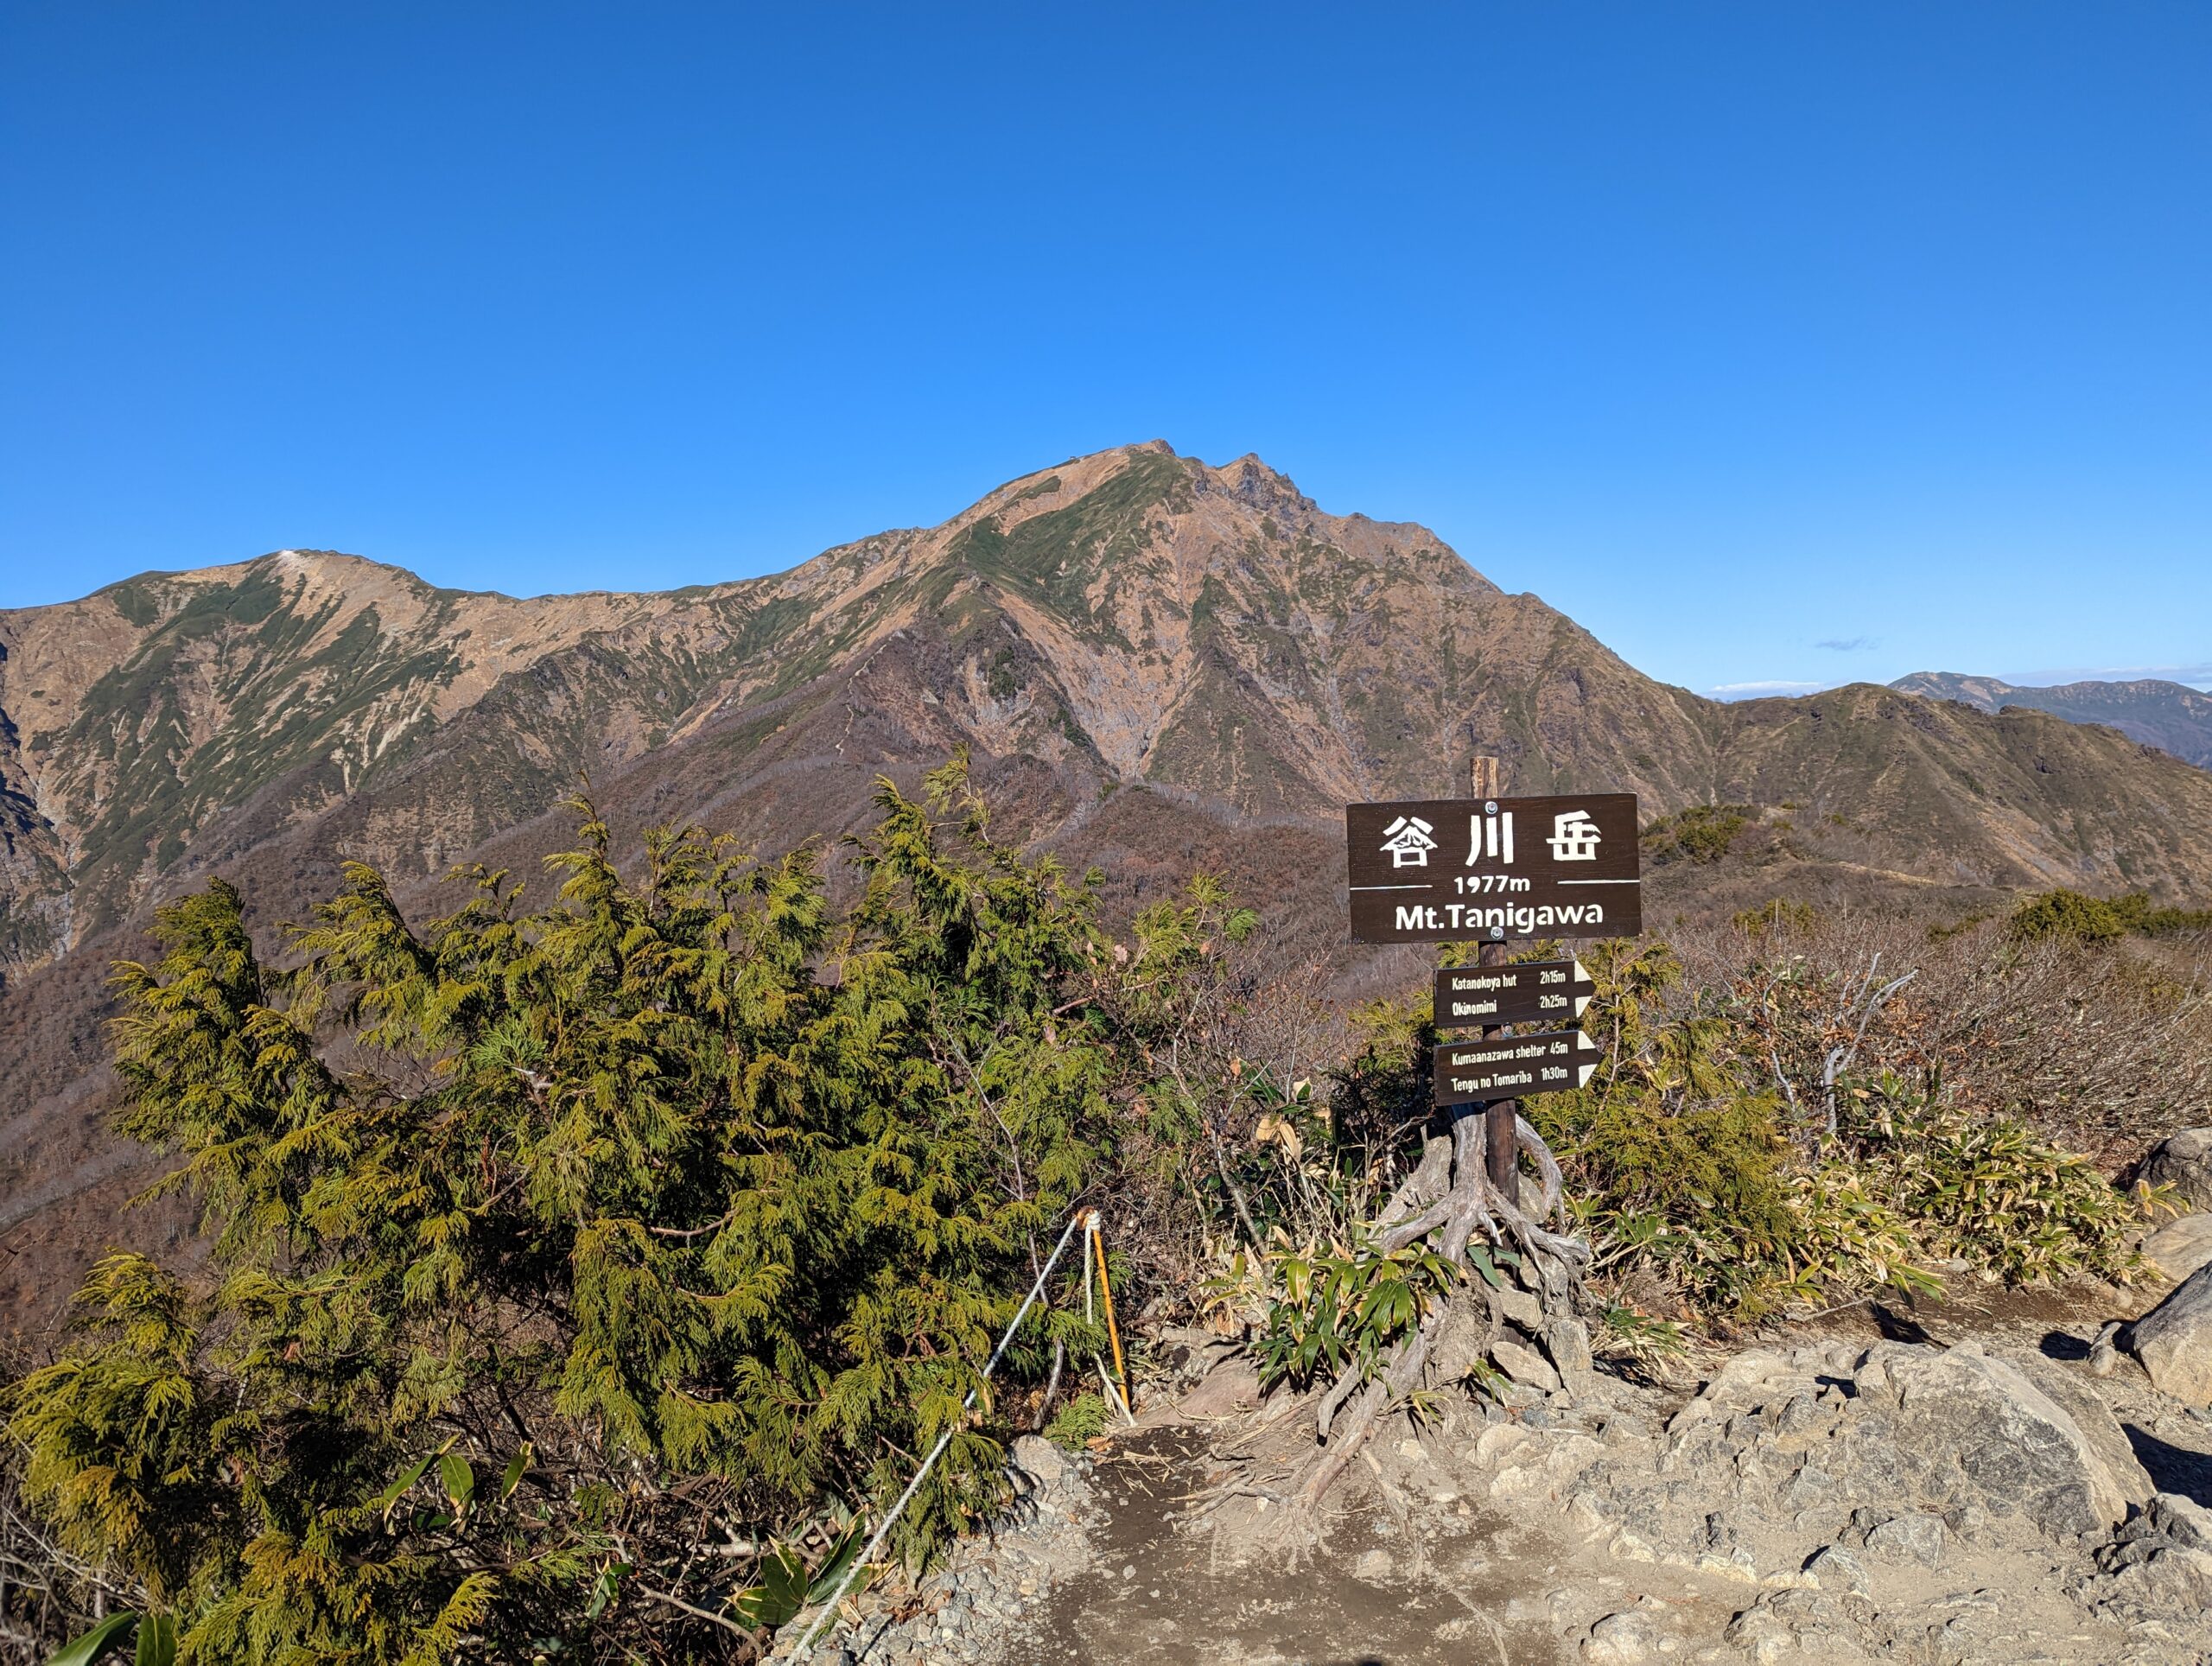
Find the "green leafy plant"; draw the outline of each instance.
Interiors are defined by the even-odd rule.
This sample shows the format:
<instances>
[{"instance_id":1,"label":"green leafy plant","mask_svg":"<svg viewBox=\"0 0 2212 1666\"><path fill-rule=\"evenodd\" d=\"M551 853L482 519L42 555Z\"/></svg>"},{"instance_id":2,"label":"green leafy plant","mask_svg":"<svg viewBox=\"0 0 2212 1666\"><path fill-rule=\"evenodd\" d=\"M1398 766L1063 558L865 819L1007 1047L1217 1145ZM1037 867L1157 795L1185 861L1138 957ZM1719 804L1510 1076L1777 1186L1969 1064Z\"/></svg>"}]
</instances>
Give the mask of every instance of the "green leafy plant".
<instances>
[{"instance_id":1,"label":"green leafy plant","mask_svg":"<svg viewBox=\"0 0 2212 1666\"><path fill-rule=\"evenodd\" d=\"M134 1666L175 1666L176 1656L176 1625L174 1617L164 1614L142 1615L134 1610L116 1612L49 1656L45 1666L87 1666L109 1656L135 1635Z\"/></svg>"},{"instance_id":2,"label":"green leafy plant","mask_svg":"<svg viewBox=\"0 0 2212 1666\"><path fill-rule=\"evenodd\" d=\"M861 1550L866 1536L861 1523L855 1519L810 1567L798 1547L780 1542L772 1545L763 1561L760 1582L738 1592L729 1599L729 1611L741 1625L751 1627L780 1628L809 1606L829 1598Z\"/></svg>"},{"instance_id":3,"label":"green leafy plant","mask_svg":"<svg viewBox=\"0 0 2212 1666\"><path fill-rule=\"evenodd\" d=\"M1309 1246L1300 1253L1280 1255L1270 1266L1280 1293L1268 1308L1267 1326L1256 1346L1262 1383L1287 1383L1302 1388L1321 1375L1332 1376L1356 1364L1363 1377L1373 1376L1389 1351L1448 1294L1462 1276L1460 1269L1424 1244L1383 1252L1357 1240L1350 1248ZM1487 1248L1471 1243L1467 1250L1467 1267L1495 1287L1503 1280Z\"/></svg>"},{"instance_id":4,"label":"green leafy plant","mask_svg":"<svg viewBox=\"0 0 2212 1666\"><path fill-rule=\"evenodd\" d=\"M2037 1135L2021 1118L2003 1113L1975 1115L1936 1103L1890 1077L1853 1096L1857 1110L1848 1130L1899 1215L1915 1223L1918 1237L1930 1256L1959 1259L1989 1275L2018 1283L2056 1281L2087 1274L2124 1281L2139 1275L2145 1266L2133 1243L2146 1216L2173 1207L2157 1187L2128 1193L2115 1187L2082 1155L2067 1151Z\"/></svg>"},{"instance_id":5,"label":"green leafy plant","mask_svg":"<svg viewBox=\"0 0 2212 1666\"><path fill-rule=\"evenodd\" d=\"M1047 1440L1070 1451L1079 1450L1087 1441L1103 1434L1106 1427L1106 1405L1098 1393L1087 1391L1072 1397L1058 1409L1042 1432Z\"/></svg>"},{"instance_id":6,"label":"green leafy plant","mask_svg":"<svg viewBox=\"0 0 2212 1666\"><path fill-rule=\"evenodd\" d=\"M1597 1344L1602 1351L1619 1354L1648 1366L1681 1357L1688 1351L1684 1326L1680 1321L1661 1319L1646 1313L1632 1304L1616 1301L1605 1304L1599 1311Z\"/></svg>"}]
</instances>

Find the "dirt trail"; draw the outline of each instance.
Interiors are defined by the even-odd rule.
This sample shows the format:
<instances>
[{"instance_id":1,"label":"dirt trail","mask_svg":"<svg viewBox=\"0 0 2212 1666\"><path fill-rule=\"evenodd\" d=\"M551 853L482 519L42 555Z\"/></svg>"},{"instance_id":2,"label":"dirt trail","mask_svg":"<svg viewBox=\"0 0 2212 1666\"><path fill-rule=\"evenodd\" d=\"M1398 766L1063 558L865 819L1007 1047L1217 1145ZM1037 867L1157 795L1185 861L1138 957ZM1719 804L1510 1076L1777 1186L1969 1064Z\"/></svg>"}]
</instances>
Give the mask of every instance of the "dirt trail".
<instances>
[{"instance_id":1,"label":"dirt trail","mask_svg":"<svg viewBox=\"0 0 2212 1666\"><path fill-rule=\"evenodd\" d=\"M2107 1531L2053 1535L2036 1514L1981 1510L2011 1485L2003 1473L1962 1472L1923 1497L1930 1439L1975 1447L1976 1423L1935 1424L1942 1402L1926 1402L1890 1437L1852 1432L1904 1414L1880 1396L1883 1368L1925 1383L2040 1384L2107 1431L2061 1463L2135 1472L2145 1509L2152 1491L2212 1508L2212 1414L2159 1395L2131 1360L2103 1379L2088 1374L2088 1342L2104 1316L2144 1297L2096 1287L2024 1294L1958 1283L1945 1301L1898 1308L1872 1300L1680 1364L1671 1387L1608 1377L1591 1400L1494 1405L1446 1397L1420 1428L1401 1415L1379 1431L1302 1534L1273 1500L1312 1448L1309 1416L1262 1408L1249 1361L1214 1351L1179 1401L1161 1395L1146 1428L1105 1440L1086 1466L1031 1443L1047 1479L1010 1537L976 1542L922 1592L902 1624L856 1639L859 1666L1030 1666L1105 1660L1136 1666L1541 1666L1872 1660L1939 1666L2212 1662L2212 1618L2149 1579L2190 1574L2191 1550L2124 1579ZM2021 1461L2054 1462L2049 1447L2021 1447ZM1700 1391L1719 1377L1751 1386ZM1703 1524L1684 1537L1683 1510Z\"/></svg>"},{"instance_id":2,"label":"dirt trail","mask_svg":"<svg viewBox=\"0 0 2212 1666\"><path fill-rule=\"evenodd\" d=\"M1328 1543L1295 1570L1222 1564L1205 1530L1178 1530L1206 1471L1206 1441L1191 1430L1158 1430L1135 1437L1101 1460L1094 1481L1112 1519L1097 1535L1091 1571L1062 1587L1026 1621L1001 1656L1005 1663L1111 1660L1154 1666L1442 1666L1497 1661L1504 1666L1539 1666L1560 1658L1541 1599L1556 1569L1556 1548L1487 1506L1447 1505L1402 1523L1375 1504L1336 1520Z\"/></svg>"}]
</instances>

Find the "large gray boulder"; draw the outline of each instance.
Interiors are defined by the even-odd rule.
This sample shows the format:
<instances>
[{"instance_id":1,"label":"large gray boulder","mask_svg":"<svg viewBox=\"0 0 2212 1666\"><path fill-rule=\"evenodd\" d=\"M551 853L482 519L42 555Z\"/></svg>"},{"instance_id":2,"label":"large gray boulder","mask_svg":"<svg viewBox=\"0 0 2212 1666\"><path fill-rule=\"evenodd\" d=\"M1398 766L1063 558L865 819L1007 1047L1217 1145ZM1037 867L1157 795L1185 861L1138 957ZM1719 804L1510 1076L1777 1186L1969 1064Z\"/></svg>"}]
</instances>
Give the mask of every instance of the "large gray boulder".
<instances>
[{"instance_id":1,"label":"large gray boulder","mask_svg":"<svg viewBox=\"0 0 2212 1666\"><path fill-rule=\"evenodd\" d=\"M1996 1514L2014 1516L2061 1535L2080 1535L2109 1528L2126 1518L2130 1504L2148 1500L2154 1490L2111 1415L2085 1393L2070 1408L2035 1383L2020 1368L1963 1345L1940 1351L1900 1349L1883 1361L1899 1398L1893 1427L1897 1445L1918 1472L1919 1485L1936 1497L1976 1500Z\"/></svg>"},{"instance_id":2,"label":"large gray boulder","mask_svg":"<svg viewBox=\"0 0 2212 1666\"><path fill-rule=\"evenodd\" d=\"M2212 1127L2182 1130L2162 1141L2142 1163L2139 1177L2152 1184L2171 1184L2179 1199L2193 1210L2212 1211Z\"/></svg>"},{"instance_id":3,"label":"large gray boulder","mask_svg":"<svg viewBox=\"0 0 2212 1666\"><path fill-rule=\"evenodd\" d=\"M2044 1360L2025 1367L1988 1356L1969 1344L1947 1349L1884 1342L1861 1351L1833 1345L1783 1355L1757 1350L1736 1358L1671 1420L1661 1459L1662 1474L1686 1484L1685 1500L1707 1510L1730 1500L1808 1521L1832 1516L1837 1529L1860 1507L1893 1516L1912 1509L1941 1513L1961 1532L1995 1521L2067 1541L2106 1533L2155 1492L2114 1416L2094 1392ZM1646 1537L1675 1534L1671 1497L1659 1511L1624 1517ZM1599 1491L1629 1478L1592 1472Z\"/></svg>"},{"instance_id":4,"label":"large gray boulder","mask_svg":"<svg viewBox=\"0 0 2212 1666\"><path fill-rule=\"evenodd\" d=\"M2192 1274L2152 1310L2120 1332L2120 1344L2135 1355L2159 1390L2195 1407L2212 1406L2212 1266Z\"/></svg>"},{"instance_id":5,"label":"large gray boulder","mask_svg":"<svg viewBox=\"0 0 2212 1666\"><path fill-rule=\"evenodd\" d=\"M2178 1283L2212 1262L2212 1213L2190 1213L2172 1220L2150 1234L2141 1245L2142 1252L2167 1279Z\"/></svg>"}]
</instances>

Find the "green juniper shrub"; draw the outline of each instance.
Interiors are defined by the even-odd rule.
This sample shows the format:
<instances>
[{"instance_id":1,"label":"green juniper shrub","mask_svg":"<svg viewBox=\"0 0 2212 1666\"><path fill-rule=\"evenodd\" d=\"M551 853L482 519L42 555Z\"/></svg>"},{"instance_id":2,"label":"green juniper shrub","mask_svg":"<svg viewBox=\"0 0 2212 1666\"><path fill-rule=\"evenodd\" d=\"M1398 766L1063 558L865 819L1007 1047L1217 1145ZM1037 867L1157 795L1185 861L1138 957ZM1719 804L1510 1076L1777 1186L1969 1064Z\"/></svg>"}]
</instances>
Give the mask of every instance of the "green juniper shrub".
<instances>
[{"instance_id":1,"label":"green juniper shrub","mask_svg":"<svg viewBox=\"0 0 2212 1666\"><path fill-rule=\"evenodd\" d=\"M2034 941L2057 938L2085 944L2107 942L2126 935L2130 925L2120 909L2110 901L2063 888L2039 893L2019 903L2007 921L2009 932L2016 940Z\"/></svg>"},{"instance_id":2,"label":"green juniper shrub","mask_svg":"<svg viewBox=\"0 0 2212 1666\"><path fill-rule=\"evenodd\" d=\"M1692 805L1674 815L1656 819L1644 832L1641 839L1644 853L1656 868L1682 862L1709 866L1726 856L1740 833L1758 818L1755 807L1746 804Z\"/></svg>"},{"instance_id":3,"label":"green juniper shrub","mask_svg":"<svg viewBox=\"0 0 2212 1666\"><path fill-rule=\"evenodd\" d=\"M1766 904L1737 912L1732 917L1732 923L1737 930L1755 939L1784 934L1802 935L1813 931L1820 918L1812 905L1792 899L1776 897Z\"/></svg>"},{"instance_id":4,"label":"green juniper shrub","mask_svg":"<svg viewBox=\"0 0 2212 1666\"><path fill-rule=\"evenodd\" d=\"M1106 1406L1100 1393L1087 1390L1071 1398L1055 1414L1043 1430L1046 1438L1071 1451L1078 1450L1089 1440L1103 1434L1106 1427Z\"/></svg>"},{"instance_id":5,"label":"green juniper shrub","mask_svg":"<svg viewBox=\"0 0 2212 1666\"><path fill-rule=\"evenodd\" d=\"M699 1542L813 1533L899 1487L943 1430L957 1434L893 1548L917 1558L999 1503L1007 1421L988 1393L971 1417L962 1402L1068 1210L1109 1158L1115 1045L1083 997L1100 955L1090 887L994 842L959 762L931 777L926 803L879 787L880 825L855 848L865 887L849 910L832 907L811 851L760 864L694 830L652 835L634 883L615 869L607 828L586 804L580 846L554 860L559 897L535 910L504 874L477 870L473 898L426 926L408 920L378 873L353 864L280 970L248 938L239 893L219 880L159 912L159 962L118 970L124 1130L181 1154L168 1185L200 1199L213 1243L212 1281L190 1281L141 1255L103 1261L79 1295L79 1339L7 1390L23 1495L68 1548L176 1627L184 1657L204 1663L431 1663L550 1656L667 1661L722 1655L734 1639L709 1620L747 1588L739 1566L695 1553ZM1032 1318L1002 1371L1014 1383L1041 1377L1054 1339L1087 1353L1096 1328L1055 1312Z\"/></svg>"},{"instance_id":6,"label":"green juniper shrub","mask_svg":"<svg viewBox=\"0 0 2212 1666\"><path fill-rule=\"evenodd\" d=\"M2126 936L2162 937L2212 930L2212 911L2155 906L2147 893L2131 893L2107 900L2063 888L2035 894L2018 905L2007 921L2009 933L2017 941L2031 942L2056 939L2088 944L2110 942Z\"/></svg>"}]
</instances>

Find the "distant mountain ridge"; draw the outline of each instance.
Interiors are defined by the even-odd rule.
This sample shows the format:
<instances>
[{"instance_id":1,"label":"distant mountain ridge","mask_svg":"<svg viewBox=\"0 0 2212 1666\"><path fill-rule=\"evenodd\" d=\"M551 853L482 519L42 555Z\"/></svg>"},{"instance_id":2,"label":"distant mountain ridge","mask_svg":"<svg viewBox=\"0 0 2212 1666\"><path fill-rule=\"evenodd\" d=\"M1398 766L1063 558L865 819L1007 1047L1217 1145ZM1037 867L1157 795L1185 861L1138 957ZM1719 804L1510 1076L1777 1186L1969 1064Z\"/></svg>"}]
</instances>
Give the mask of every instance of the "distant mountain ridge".
<instances>
[{"instance_id":1,"label":"distant mountain ridge","mask_svg":"<svg viewBox=\"0 0 2212 1666\"><path fill-rule=\"evenodd\" d=\"M32 1310L102 1243L149 1160L105 1131L105 974L114 957L139 952L150 907L220 873L245 889L257 930L305 918L348 857L381 865L411 909L441 906L449 866L481 859L543 888L541 858L574 832L563 801L582 777L620 839L655 823L695 820L776 849L865 826L879 775L906 781L964 746L1001 830L1107 873L1110 912L1211 868L1262 909L1290 951L1324 951L1351 976L1379 961L1344 944L1342 804L1455 791L1475 750L1498 754L1512 791L1632 790L1649 818L1704 804L1749 805L1741 861L1657 871L1648 918L1787 895L1861 897L1872 891L1982 906L2022 887L2145 889L2175 903L2212 896L2212 776L2114 733L2015 708L1995 713L1861 684L1808 697L1720 704L1644 677L1536 595L1505 594L1423 527L1327 513L1255 456L1213 467L1155 442L1077 458L1006 483L938 527L883 531L766 577L671 592L519 598L448 590L359 556L289 550L228 567L136 577L69 604L0 612L0 1313Z\"/></svg>"},{"instance_id":2,"label":"distant mountain ridge","mask_svg":"<svg viewBox=\"0 0 2212 1666\"><path fill-rule=\"evenodd\" d=\"M2183 684L2159 679L2119 681L2086 680L2053 686L2016 686L1996 678L1945 672L1916 672L1888 685L1910 694L1962 703L1993 714L2008 706L2045 711L2076 723L2103 723L2196 766L2212 770L2212 696Z\"/></svg>"}]
</instances>

